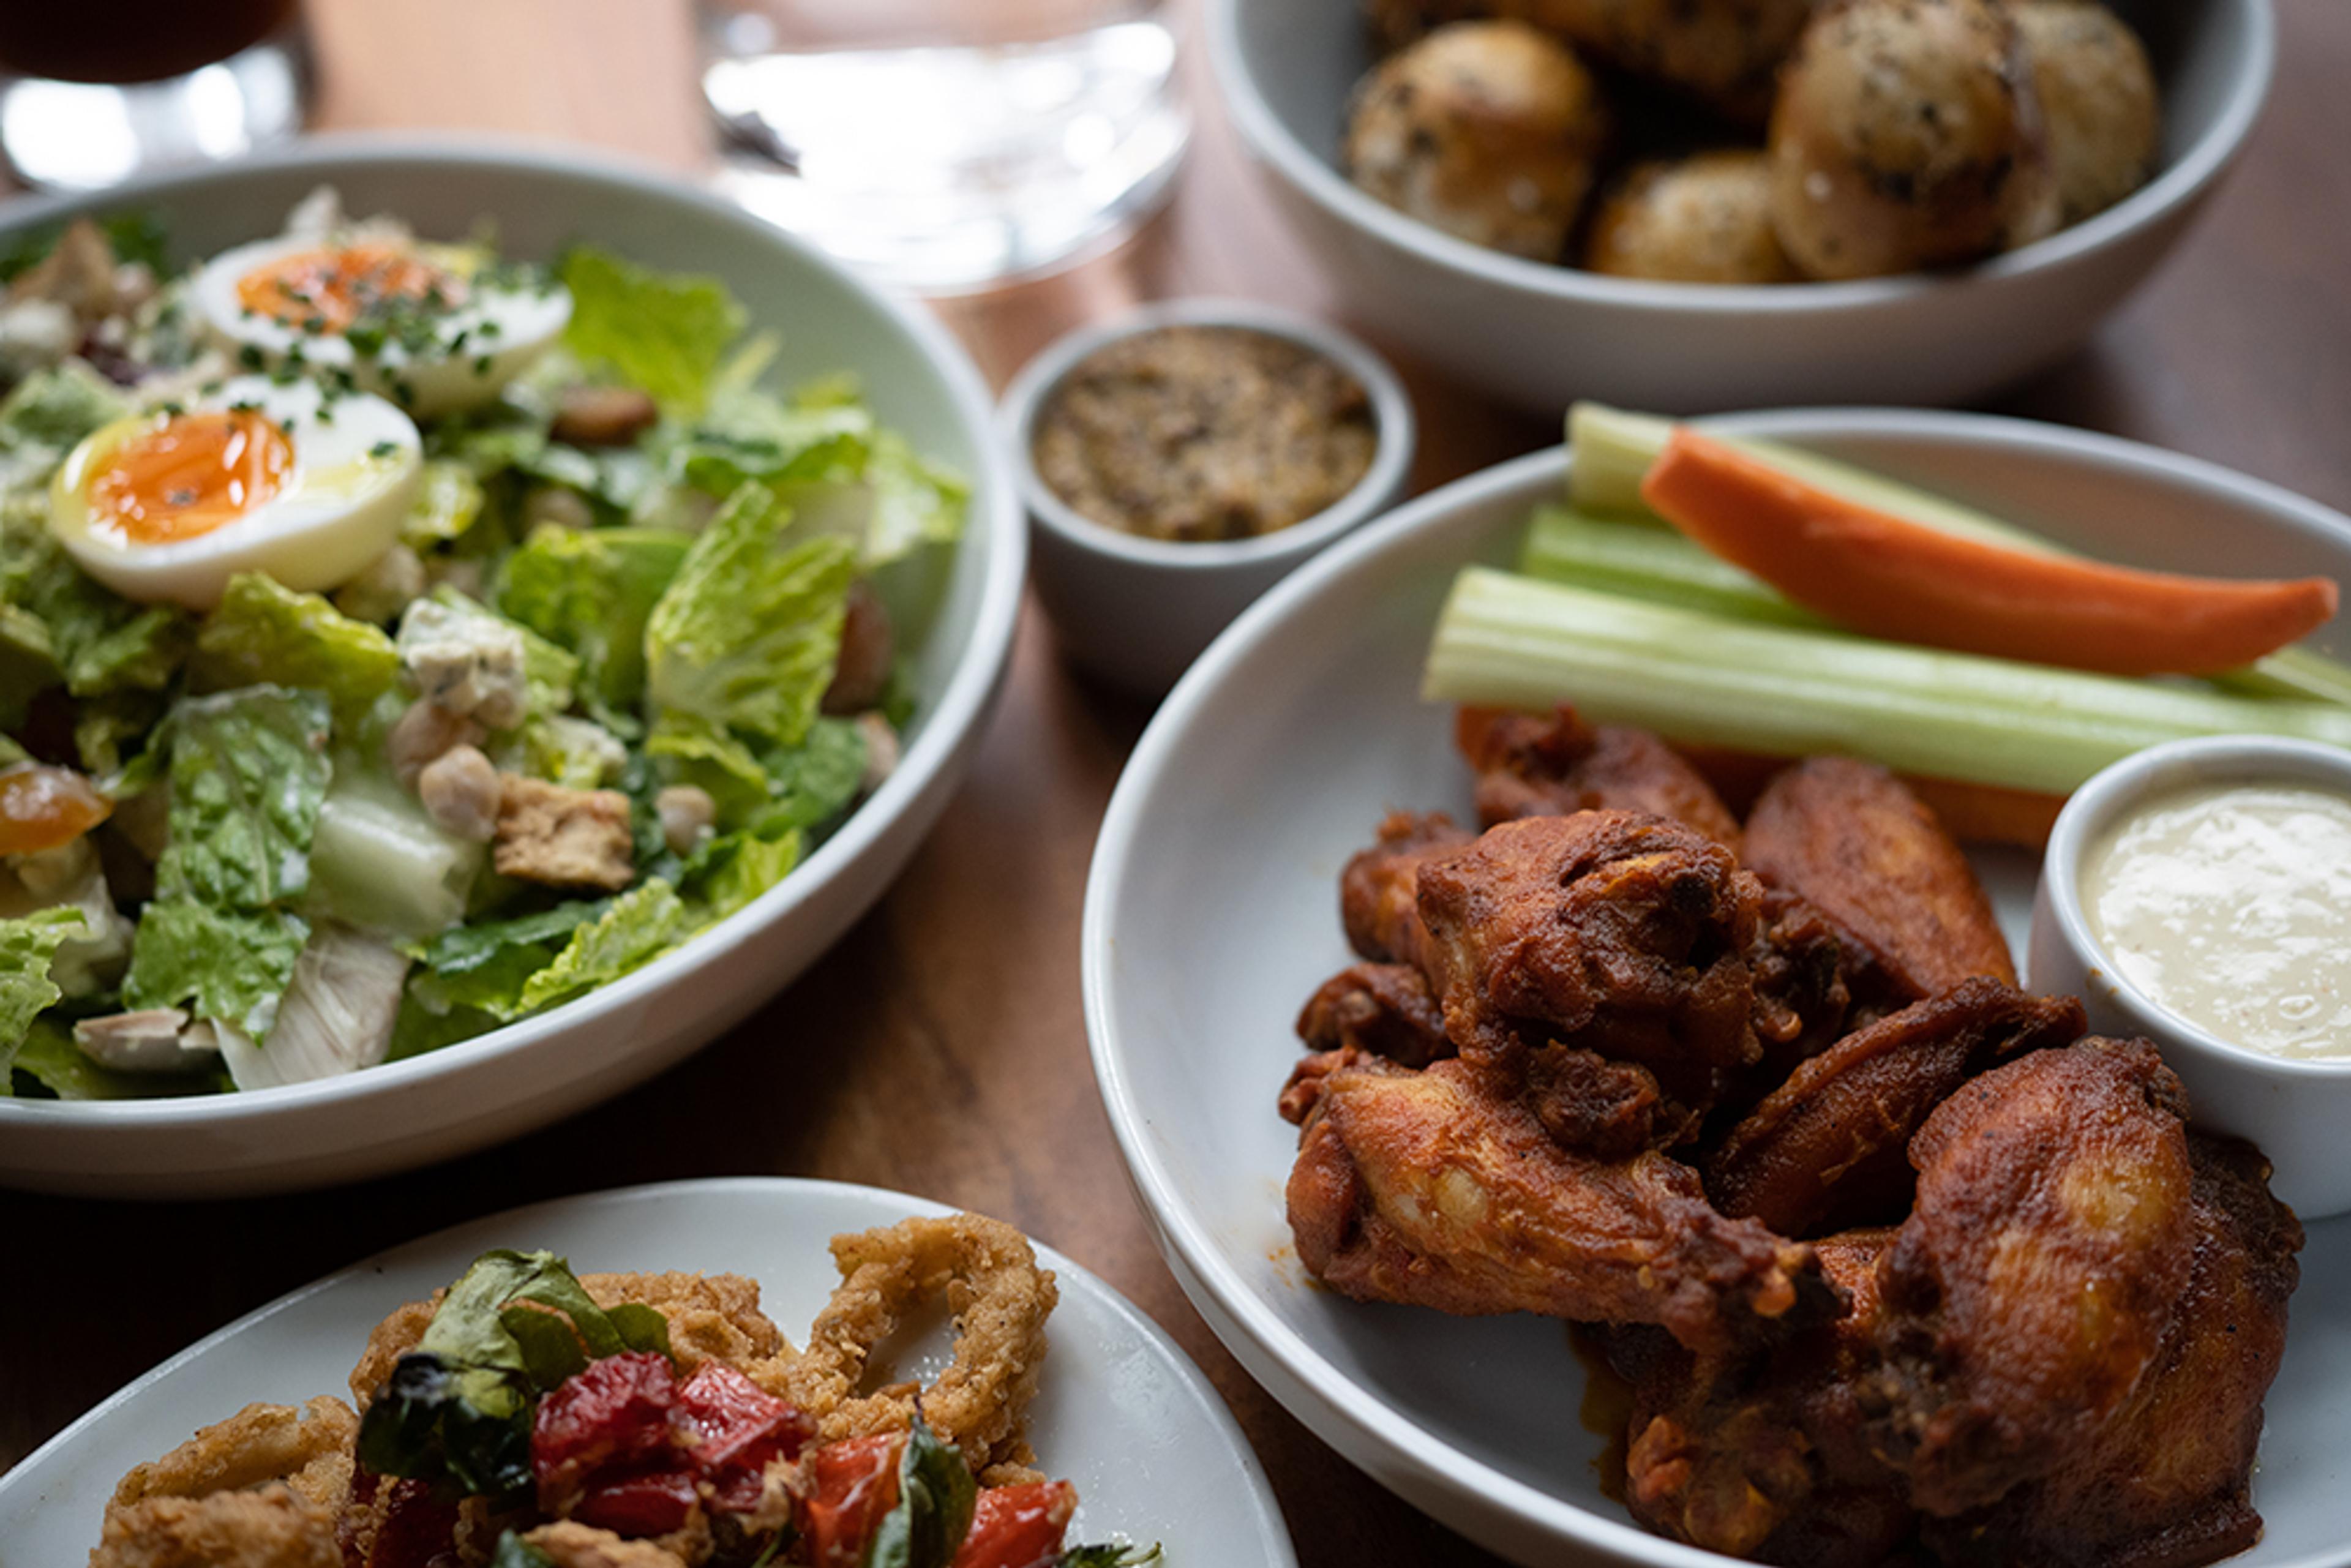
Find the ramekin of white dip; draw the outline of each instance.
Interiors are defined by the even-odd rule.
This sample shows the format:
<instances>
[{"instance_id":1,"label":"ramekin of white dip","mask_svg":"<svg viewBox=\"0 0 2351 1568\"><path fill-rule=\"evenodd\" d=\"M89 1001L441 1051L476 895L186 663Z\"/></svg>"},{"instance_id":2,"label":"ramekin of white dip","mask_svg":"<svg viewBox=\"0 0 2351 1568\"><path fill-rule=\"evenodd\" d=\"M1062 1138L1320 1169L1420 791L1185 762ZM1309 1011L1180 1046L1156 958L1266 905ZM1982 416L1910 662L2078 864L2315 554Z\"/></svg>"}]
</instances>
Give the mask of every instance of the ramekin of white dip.
<instances>
[{"instance_id":1,"label":"ramekin of white dip","mask_svg":"<svg viewBox=\"0 0 2351 1568\"><path fill-rule=\"evenodd\" d=\"M2179 741L2145 750L2103 770L2074 793L2057 819L2048 844L2032 921L2027 980L2036 992L2079 995L2095 1032L2150 1039L2186 1085L2196 1124L2252 1140L2273 1164L2273 1189L2307 1221L2351 1210L2351 753L2322 744L2252 737Z\"/></svg>"}]
</instances>

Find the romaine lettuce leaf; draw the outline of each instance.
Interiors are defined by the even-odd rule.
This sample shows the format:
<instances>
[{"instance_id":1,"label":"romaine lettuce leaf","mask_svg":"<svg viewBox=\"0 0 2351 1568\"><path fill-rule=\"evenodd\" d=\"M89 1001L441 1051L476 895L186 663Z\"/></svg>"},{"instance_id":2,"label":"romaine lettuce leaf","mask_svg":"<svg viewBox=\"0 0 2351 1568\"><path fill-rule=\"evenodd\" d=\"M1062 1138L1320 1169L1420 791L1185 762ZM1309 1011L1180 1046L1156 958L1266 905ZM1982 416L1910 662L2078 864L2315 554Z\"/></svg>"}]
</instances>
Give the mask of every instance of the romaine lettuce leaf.
<instances>
[{"instance_id":1,"label":"romaine lettuce leaf","mask_svg":"<svg viewBox=\"0 0 2351 1568\"><path fill-rule=\"evenodd\" d=\"M56 952L66 941L85 932L85 921L77 911L62 907L39 910L23 918L0 920L0 1078L5 1078L7 1061L20 1046L36 1017L60 999L61 991L49 976Z\"/></svg>"},{"instance_id":2,"label":"romaine lettuce leaf","mask_svg":"<svg viewBox=\"0 0 2351 1568\"><path fill-rule=\"evenodd\" d=\"M645 740L644 754L659 765L659 775L664 782L696 786L711 795L722 825L737 825L768 805L771 780L749 746L713 721L688 714L664 714Z\"/></svg>"},{"instance_id":3,"label":"romaine lettuce leaf","mask_svg":"<svg viewBox=\"0 0 2351 1568\"><path fill-rule=\"evenodd\" d=\"M853 803L862 783L867 760L867 746L862 734L853 720L820 716L799 746L769 751L758 759L768 781L768 800L747 819L744 826L756 836L775 837L789 830L816 830L831 822Z\"/></svg>"},{"instance_id":4,"label":"romaine lettuce leaf","mask_svg":"<svg viewBox=\"0 0 2351 1568\"><path fill-rule=\"evenodd\" d=\"M99 697L120 693L159 693L167 688L187 658L193 640L191 619L172 607L151 606L103 630L95 629L68 651L64 671L68 690L78 697Z\"/></svg>"},{"instance_id":5,"label":"romaine lettuce leaf","mask_svg":"<svg viewBox=\"0 0 2351 1568\"><path fill-rule=\"evenodd\" d=\"M127 1009L184 1006L197 1017L227 1020L258 1041L266 1040L309 934L308 923L290 913L271 909L246 912L223 911L184 896L164 896L149 903L140 918L122 997Z\"/></svg>"},{"instance_id":6,"label":"romaine lettuce leaf","mask_svg":"<svg viewBox=\"0 0 2351 1568\"><path fill-rule=\"evenodd\" d=\"M42 688L64 680L76 695L102 695L127 690L162 691L176 674L189 644L187 620L176 610L135 605L87 577L47 532L45 497L26 493L0 501L0 722L19 722L22 704Z\"/></svg>"},{"instance_id":7,"label":"romaine lettuce leaf","mask_svg":"<svg viewBox=\"0 0 2351 1568\"><path fill-rule=\"evenodd\" d=\"M496 598L502 612L577 655L585 700L603 723L632 713L643 698L645 674L644 632L653 607L676 575L693 542L692 536L666 528L606 528L576 531L548 524L536 530L504 563Z\"/></svg>"},{"instance_id":8,"label":"romaine lettuce leaf","mask_svg":"<svg viewBox=\"0 0 2351 1568\"><path fill-rule=\"evenodd\" d=\"M670 883L653 878L614 898L595 922L579 926L553 962L528 980L519 998L521 1009L527 1012L552 1006L619 978L655 958L691 934L695 925L690 913Z\"/></svg>"},{"instance_id":9,"label":"romaine lettuce leaf","mask_svg":"<svg viewBox=\"0 0 2351 1568\"><path fill-rule=\"evenodd\" d=\"M806 734L836 664L848 590L856 573L855 551L842 540L820 537L778 550L786 513L765 487L747 484L734 494L698 538L652 613L646 630L649 695L657 711L687 714L775 744L794 745Z\"/></svg>"},{"instance_id":10,"label":"romaine lettuce leaf","mask_svg":"<svg viewBox=\"0 0 2351 1568\"><path fill-rule=\"evenodd\" d=\"M904 437L885 430L877 435L864 477L873 495L872 513L862 542L861 563L870 571L932 545L953 543L961 534L968 507L969 486L961 477L922 458Z\"/></svg>"},{"instance_id":11,"label":"romaine lettuce leaf","mask_svg":"<svg viewBox=\"0 0 2351 1568\"><path fill-rule=\"evenodd\" d=\"M411 980L411 995L438 1016L465 1011L485 1014L497 1021L509 1021L528 1011L522 994L532 977L553 963L577 929L600 918L610 905L606 899L567 902L544 912L496 921L477 922L448 930L415 950L422 968Z\"/></svg>"},{"instance_id":12,"label":"romaine lettuce leaf","mask_svg":"<svg viewBox=\"0 0 2351 1568\"><path fill-rule=\"evenodd\" d=\"M596 246L574 248L563 261L559 277L572 296L572 314L563 340L566 347L590 366L609 366L624 381L652 394L661 404L693 411L702 406L726 350L743 330L745 312L721 281L704 276L654 273Z\"/></svg>"},{"instance_id":13,"label":"romaine lettuce leaf","mask_svg":"<svg viewBox=\"0 0 2351 1568\"><path fill-rule=\"evenodd\" d=\"M131 403L118 388L83 361L70 359L57 365L34 371L0 400L0 450L20 450L28 446L46 448L59 455L96 430L131 413Z\"/></svg>"},{"instance_id":14,"label":"romaine lettuce leaf","mask_svg":"<svg viewBox=\"0 0 2351 1568\"><path fill-rule=\"evenodd\" d=\"M748 833L731 834L713 841L695 855L689 873L698 925L709 925L737 912L782 880L800 861L804 840L798 831L789 831L775 838L760 838Z\"/></svg>"},{"instance_id":15,"label":"romaine lettuce leaf","mask_svg":"<svg viewBox=\"0 0 2351 1568\"><path fill-rule=\"evenodd\" d=\"M483 512L486 498L478 478L465 463L438 457L423 464L418 493L402 528L402 541L420 551L460 538L471 528Z\"/></svg>"},{"instance_id":16,"label":"romaine lettuce leaf","mask_svg":"<svg viewBox=\"0 0 2351 1568\"><path fill-rule=\"evenodd\" d=\"M380 627L342 614L320 595L294 592L262 573L246 572L233 577L219 604L205 618L197 633L195 653L188 666L192 685L201 693L264 685L325 693L339 716L360 714L396 683L402 664L393 642Z\"/></svg>"},{"instance_id":17,"label":"romaine lettuce leaf","mask_svg":"<svg viewBox=\"0 0 2351 1568\"><path fill-rule=\"evenodd\" d=\"M319 811L329 781L328 702L320 693L258 685L209 697L183 699L172 713L170 841L157 867L157 892L166 899L187 899L222 910L254 911L287 904L305 894L310 883L309 855Z\"/></svg>"}]
</instances>

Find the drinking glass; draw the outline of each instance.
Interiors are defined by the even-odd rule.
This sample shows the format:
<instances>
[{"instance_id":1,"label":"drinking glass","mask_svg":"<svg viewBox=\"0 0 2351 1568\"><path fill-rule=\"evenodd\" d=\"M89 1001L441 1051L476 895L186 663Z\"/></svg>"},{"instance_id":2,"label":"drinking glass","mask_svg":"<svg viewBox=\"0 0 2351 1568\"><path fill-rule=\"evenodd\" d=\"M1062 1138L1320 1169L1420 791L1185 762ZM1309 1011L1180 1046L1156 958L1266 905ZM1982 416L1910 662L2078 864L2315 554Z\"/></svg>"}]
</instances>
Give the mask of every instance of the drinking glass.
<instances>
[{"instance_id":1,"label":"drinking glass","mask_svg":"<svg viewBox=\"0 0 2351 1568\"><path fill-rule=\"evenodd\" d=\"M725 137L720 188L752 210L882 277L920 291L957 292L1051 269L1132 225L1164 198L1188 140L1191 124L1176 80L1176 41L1164 0L703 0L704 93Z\"/></svg>"},{"instance_id":2,"label":"drinking glass","mask_svg":"<svg viewBox=\"0 0 2351 1568\"><path fill-rule=\"evenodd\" d=\"M95 190L142 172L231 157L298 132L308 104L311 78L294 0L0 0L0 162L25 183L57 190Z\"/></svg>"}]
</instances>

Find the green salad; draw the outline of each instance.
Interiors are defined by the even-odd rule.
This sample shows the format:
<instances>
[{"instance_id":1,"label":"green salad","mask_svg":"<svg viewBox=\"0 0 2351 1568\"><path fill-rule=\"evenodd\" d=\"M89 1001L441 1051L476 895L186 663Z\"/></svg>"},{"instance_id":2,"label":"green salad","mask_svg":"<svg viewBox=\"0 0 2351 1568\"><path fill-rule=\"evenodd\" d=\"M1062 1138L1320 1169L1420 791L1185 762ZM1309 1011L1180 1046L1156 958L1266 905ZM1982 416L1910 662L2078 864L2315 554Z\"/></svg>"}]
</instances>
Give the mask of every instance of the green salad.
<instances>
[{"instance_id":1,"label":"green salad","mask_svg":"<svg viewBox=\"0 0 2351 1568\"><path fill-rule=\"evenodd\" d=\"M0 1095L86 1099L251 1090L317 1079L436 1049L584 995L673 950L773 887L888 774L911 704L899 652L935 595L967 507L965 486L879 423L846 377L778 392L765 377L778 345L715 278L660 274L585 244L542 268L505 260L487 239L435 245L387 218L351 222L326 191L298 207L287 230L172 275L152 222L85 220L0 253Z\"/></svg>"}]
</instances>

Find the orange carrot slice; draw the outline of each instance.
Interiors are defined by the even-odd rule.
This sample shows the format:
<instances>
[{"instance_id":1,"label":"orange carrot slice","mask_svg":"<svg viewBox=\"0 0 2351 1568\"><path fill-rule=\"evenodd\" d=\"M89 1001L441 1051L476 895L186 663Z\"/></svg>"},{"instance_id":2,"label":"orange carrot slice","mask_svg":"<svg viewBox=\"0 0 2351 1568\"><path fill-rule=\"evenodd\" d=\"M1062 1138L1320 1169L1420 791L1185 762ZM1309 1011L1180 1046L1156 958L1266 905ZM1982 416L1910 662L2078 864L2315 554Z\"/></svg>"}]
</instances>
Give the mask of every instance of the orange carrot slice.
<instances>
[{"instance_id":1,"label":"orange carrot slice","mask_svg":"<svg viewBox=\"0 0 2351 1568\"><path fill-rule=\"evenodd\" d=\"M2241 667L2308 634L2335 615L2339 591L2333 580L2238 580L2180 576L2025 552L1955 536L1853 502L1789 475L1761 459L1684 428L1677 430L1642 485L1643 499L1695 542L1767 581L1792 601L1850 629L1886 639L2116 674L2214 674Z\"/></svg>"}]
</instances>

